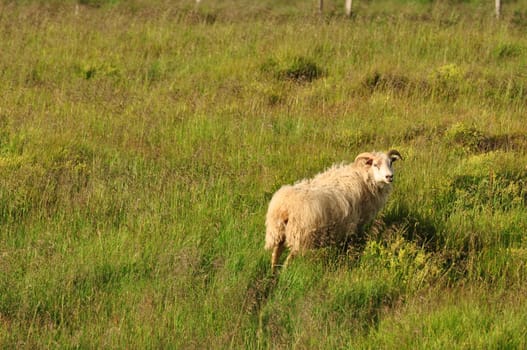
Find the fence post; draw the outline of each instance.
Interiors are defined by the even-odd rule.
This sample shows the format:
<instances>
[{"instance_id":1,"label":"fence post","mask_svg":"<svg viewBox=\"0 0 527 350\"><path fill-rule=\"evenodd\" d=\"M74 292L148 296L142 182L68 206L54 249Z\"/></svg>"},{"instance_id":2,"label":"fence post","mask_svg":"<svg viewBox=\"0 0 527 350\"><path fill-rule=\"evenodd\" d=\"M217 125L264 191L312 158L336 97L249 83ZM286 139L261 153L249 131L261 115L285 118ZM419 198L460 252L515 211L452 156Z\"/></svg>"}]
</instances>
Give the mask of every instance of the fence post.
<instances>
[{"instance_id":1,"label":"fence post","mask_svg":"<svg viewBox=\"0 0 527 350\"><path fill-rule=\"evenodd\" d=\"M500 19L501 11L501 0L495 0L495 14L497 19Z\"/></svg>"},{"instance_id":2,"label":"fence post","mask_svg":"<svg viewBox=\"0 0 527 350\"><path fill-rule=\"evenodd\" d=\"M346 0L345 3L345 13L347 17L349 17L351 16L352 0ZM497 1L499 0L495 0Z\"/></svg>"}]
</instances>

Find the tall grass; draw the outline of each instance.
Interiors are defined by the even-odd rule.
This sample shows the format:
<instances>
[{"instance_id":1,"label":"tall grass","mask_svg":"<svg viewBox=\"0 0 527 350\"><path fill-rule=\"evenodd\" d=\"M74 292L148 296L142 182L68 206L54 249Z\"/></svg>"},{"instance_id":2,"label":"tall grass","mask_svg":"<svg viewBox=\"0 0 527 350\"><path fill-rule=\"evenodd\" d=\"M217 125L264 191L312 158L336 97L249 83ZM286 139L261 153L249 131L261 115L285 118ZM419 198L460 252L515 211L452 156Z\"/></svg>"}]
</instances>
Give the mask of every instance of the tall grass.
<instances>
[{"instance_id":1,"label":"tall grass","mask_svg":"<svg viewBox=\"0 0 527 350\"><path fill-rule=\"evenodd\" d=\"M527 144L525 114L527 77L522 71L526 64L525 9L519 2L505 6L503 20L496 21L486 3L389 1L358 3L351 21L340 14L340 3L328 1L325 16L318 16L316 4L307 2L204 2L197 8L193 2L94 1L64 2L17 1L0 4L0 250L0 346L12 348L525 348L525 280L527 272L526 203ZM384 150L397 147L406 160L397 165L395 191L383 213L367 230L363 244L345 252L329 248L305 254L276 276L270 275L269 254L263 250L265 208L273 192L284 183L290 183L368 150Z\"/></svg>"}]
</instances>

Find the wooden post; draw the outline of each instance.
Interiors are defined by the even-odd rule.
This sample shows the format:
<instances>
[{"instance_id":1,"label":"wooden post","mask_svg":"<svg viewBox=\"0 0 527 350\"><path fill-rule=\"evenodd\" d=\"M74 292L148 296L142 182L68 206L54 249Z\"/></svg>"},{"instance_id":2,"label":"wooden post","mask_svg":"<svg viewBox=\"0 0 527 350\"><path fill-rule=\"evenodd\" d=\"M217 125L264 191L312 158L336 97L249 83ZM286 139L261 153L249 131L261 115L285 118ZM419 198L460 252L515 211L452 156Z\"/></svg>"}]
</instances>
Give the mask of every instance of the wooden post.
<instances>
[{"instance_id":1,"label":"wooden post","mask_svg":"<svg viewBox=\"0 0 527 350\"><path fill-rule=\"evenodd\" d=\"M349 17L351 16L352 0L346 0L345 3L345 13L347 17ZM500 0L495 0L498 1Z\"/></svg>"},{"instance_id":2,"label":"wooden post","mask_svg":"<svg viewBox=\"0 0 527 350\"><path fill-rule=\"evenodd\" d=\"M323 13L323 0L319 0L319 12L321 16Z\"/></svg>"},{"instance_id":3,"label":"wooden post","mask_svg":"<svg viewBox=\"0 0 527 350\"><path fill-rule=\"evenodd\" d=\"M495 0L495 14L497 19L500 19L501 11L501 0Z\"/></svg>"}]
</instances>

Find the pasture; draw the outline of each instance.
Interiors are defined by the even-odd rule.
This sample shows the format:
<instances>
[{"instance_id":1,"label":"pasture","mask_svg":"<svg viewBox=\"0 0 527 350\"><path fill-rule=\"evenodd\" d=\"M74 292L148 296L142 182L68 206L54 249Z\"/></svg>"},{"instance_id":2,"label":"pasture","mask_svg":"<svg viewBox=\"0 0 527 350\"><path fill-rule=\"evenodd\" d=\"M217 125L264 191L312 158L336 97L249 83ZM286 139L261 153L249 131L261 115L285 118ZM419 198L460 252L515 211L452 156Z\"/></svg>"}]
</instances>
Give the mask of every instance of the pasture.
<instances>
[{"instance_id":1,"label":"pasture","mask_svg":"<svg viewBox=\"0 0 527 350\"><path fill-rule=\"evenodd\" d=\"M0 2L0 327L0 348L348 349L518 349L527 348L527 176L527 6L520 1L504 4L501 21L494 18L492 1L354 1L352 18L342 15L344 2L328 1L321 17L316 2L264 0L258 2L203 0L198 8L193 1L94 0L62 1L21 0ZM338 162L351 161L362 151L398 149L405 159L395 164L394 191L384 209L368 229L362 242L346 251L326 247L297 258L276 276L271 274L269 252L264 251L265 215L270 198L279 187L313 175Z\"/></svg>"}]
</instances>

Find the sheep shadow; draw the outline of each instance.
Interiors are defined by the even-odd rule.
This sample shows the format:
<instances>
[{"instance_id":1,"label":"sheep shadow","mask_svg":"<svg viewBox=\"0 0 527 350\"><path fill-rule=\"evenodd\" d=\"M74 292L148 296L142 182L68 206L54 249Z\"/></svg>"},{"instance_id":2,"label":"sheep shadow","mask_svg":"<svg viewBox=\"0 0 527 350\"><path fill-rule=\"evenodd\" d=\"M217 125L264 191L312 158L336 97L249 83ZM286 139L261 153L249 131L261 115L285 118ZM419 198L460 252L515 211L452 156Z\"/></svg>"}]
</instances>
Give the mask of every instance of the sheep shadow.
<instances>
[{"instance_id":1,"label":"sheep shadow","mask_svg":"<svg viewBox=\"0 0 527 350\"><path fill-rule=\"evenodd\" d=\"M387 211L382 217L374 221L363 238L365 241L373 239L384 240L390 240L395 236L399 235L406 241L411 242L422 248L428 252L436 252L440 250L443 245L442 238L438 235L438 231L436 223L430 219L417 212L412 211L408 206L404 205L398 205L396 209L391 211Z\"/></svg>"},{"instance_id":2,"label":"sheep shadow","mask_svg":"<svg viewBox=\"0 0 527 350\"><path fill-rule=\"evenodd\" d=\"M271 271L269 260L261 258L258 262L251 274L246 290L246 296L243 309L247 313L253 315L258 315L264 304L266 303L278 281L279 273Z\"/></svg>"},{"instance_id":3,"label":"sheep shadow","mask_svg":"<svg viewBox=\"0 0 527 350\"><path fill-rule=\"evenodd\" d=\"M484 247L482 239L476 232L467 232L457 233L449 230L445 231L441 224L417 212L413 211L405 205L400 205L394 210L386 212L382 218L373 223L364 238L364 245L371 240L390 242L402 237L406 242L410 242L435 258L441 271L441 277L445 283L454 283L466 277L471 261Z\"/></svg>"}]
</instances>

